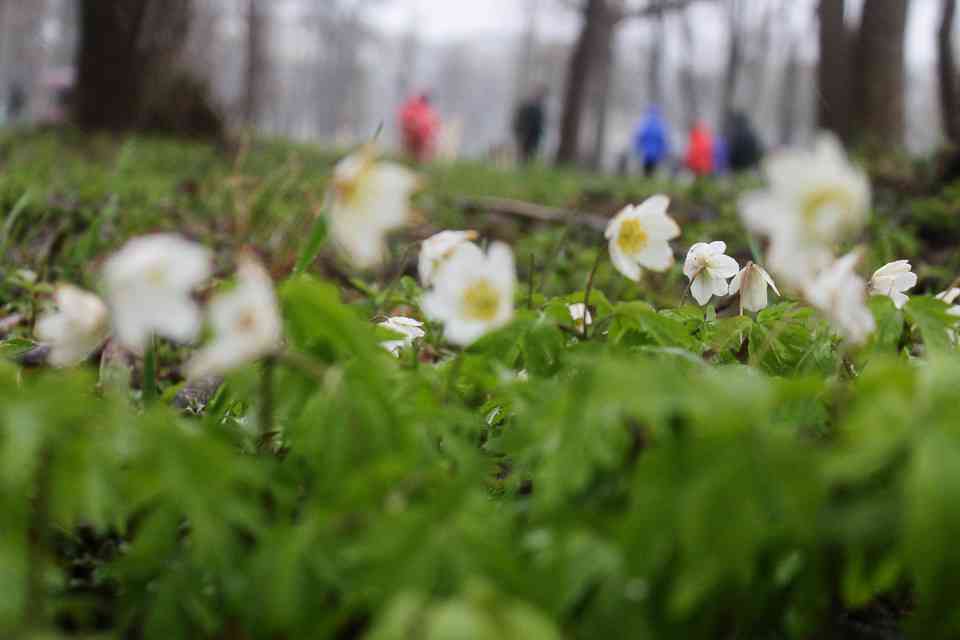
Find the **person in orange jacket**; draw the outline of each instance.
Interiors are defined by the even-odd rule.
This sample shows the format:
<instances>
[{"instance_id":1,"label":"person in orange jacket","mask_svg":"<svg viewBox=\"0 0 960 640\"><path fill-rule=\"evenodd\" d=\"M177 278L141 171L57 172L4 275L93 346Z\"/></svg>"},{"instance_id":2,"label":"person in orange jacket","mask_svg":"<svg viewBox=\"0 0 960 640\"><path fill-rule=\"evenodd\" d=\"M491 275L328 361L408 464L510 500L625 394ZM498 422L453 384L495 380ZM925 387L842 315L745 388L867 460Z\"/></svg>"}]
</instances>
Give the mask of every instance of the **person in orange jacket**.
<instances>
[{"instance_id":1,"label":"person in orange jacket","mask_svg":"<svg viewBox=\"0 0 960 640\"><path fill-rule=\"evenodd\" d=\"M400 122L404 151L419 162L425 162L431 159L436 145L436 140L440 124L438 116L430 103L430 98L426 92L409 99L402 107L400 111Z\"/></svg>"},{"instance_id":2,"label":"person in orange jacket","mask_svg":"<svg viewBox=\"0 0 960 640\"><path fill-rule=\"evenodd\" d=\"M685 162L687 168L699 177L710 175L714 169L714 143L712 135L706 125L702 122L698 122L690 132L688 147Z\"/></svg>"}]
</instances>

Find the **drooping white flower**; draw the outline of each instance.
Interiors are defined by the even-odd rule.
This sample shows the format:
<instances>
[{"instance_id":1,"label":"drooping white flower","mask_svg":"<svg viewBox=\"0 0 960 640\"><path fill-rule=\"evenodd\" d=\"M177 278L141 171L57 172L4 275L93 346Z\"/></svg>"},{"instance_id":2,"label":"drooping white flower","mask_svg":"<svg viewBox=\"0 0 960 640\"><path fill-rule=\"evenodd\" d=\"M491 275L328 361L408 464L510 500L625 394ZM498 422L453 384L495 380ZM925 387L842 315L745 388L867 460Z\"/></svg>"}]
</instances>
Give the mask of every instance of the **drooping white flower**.
<instances>
[{"instance_id":1,"label":"drooping white flower","mask_svg":"<svg viewBox=\"0 0 960 640\"><path fill-rule=\"evenodd\" d=\"M589 326L592 325L592 316L589 310L584 303L574 303L567 306L571 317L574 322L575 329L579 332L583 332L585 326Z\"/></svg>"},{"instance_id":2,"label":"drooping white flower","mask_svg":"<svg viewBox=\"0 0 960 640\"><path fill-rule=\"evenodd\" d=\"M104 282L115 333L122 344L134 352L141 353L151 335L155 334L180 342L189 342L197 336L201 326L201 314L190 293L211 275L211 251L176 234L154 234L133 239L106 261L103 271Z\"/></svg>"},{"instance_id":3,"label":"drooping white flower","mask_svg":"<svg viewBox=\"0 0 960 640\"><path fill-rule=\"evenodd\" d=\"M418 186L418 177L414 172L396 163L378 161L376 150L369 145L342 160L335 167L327 202L327 213L330 223L331 237L348 259L359 268L373 267L380 262L385 250L385 237L388 232L403 226L410 220L410 198Z\"/></svg>"},{"instance_id":4,"label":"drooping white flower","mask_svg":"<svg viewBox=\"0 0 960 640\"><path fill-rule=\"evenodd\" d=\"M512 250L504 243L494 243L486 255L473 243L464 243L459 245L434 275L434 289L423 297L422 308L429 317L444 323L444 336L452 343L463 346L470 344L485 334L508 323L513 318L513 303L516 275Z\"/></svg>"},{"instance_id":5,"label":"drooping white flower","mask_svg":"<svg viewBox=\"0 0 960 640\"><path fill-rule=\"evenodd\" d=\"M875 271L869 283L869 290L871 295L881 295L890 297L897 309L901 309L908 301L909 297L903 293L914 287L917 283L918 279L916 274L912 272L912 266L908 260L899 260L888 264Z\"/></svg>"},{"instance_id":6,"label":"drooping white flower","mask_svg":"<svg viewBox=\"0 0 960 640\"><path fill-rule=\"evenodd\" d=\"M609 223L605 231L605 236L609 241L609 251L613 265L624 276L635 281L639 280L642 267L656 271L665 271L673 264L674 256L668 241L680 236L680 229L674 219L667 214L670 199L663 195L655 195L639 205L628 206L618 213Z\"/></svg>"},{"instance_id":7,"label":"drooping white flower","mask_svg":"<svg viewBox=\"0 0 960 640\"><path fill-rule=\"evenodd\" d=\"M422 242L418 262L418 271L422 285L426 288L432 284L433 275L441 263L450 256L455 248L462 243L474 240L478 237L477 232L472 230L460 231L454 231L446 230L433 235Z\"/></svg>"},{"instance_id":8,"label":"drooping white flower","mask_svg":"<svg viewBox=\"0 0 960 640\"><path fill-rule=\"evenodd\" d=\"M867 294L866 282L854 271L860 259L860 252L854 251L837 260L805 288L805 294L808 301L829 319L832 325L852 344L862 344L875 329L875 320L866 304Z\"/></svg>"},{"instance_id":9,"label":"drooping white flower","mask_svg":"<svg viewBox=\"0 0 960 640\"><path fill-rule=\"evenodd\" d=\"M35 328L35 335L42 342L50 346L49 363L56 367L68 367L82 362L100 347L109 335L109 320L107 307L97 295L67 284L57 286L53 294L56 310L49 311L38 319Z\"/></svg>"},{"instance_id":10,"label":"drooping white flower","mask_svg":"<svg viewBox=\"0 0 960 640\"><path fill-rule=\"evenodd\" d=\"M251 256L243 256L238 261L236 285L229 291L216 295L211 301L208 308L209 321L214 331L214 340L197 353L188 364L189 378L197 378L224 373L232 369L270 354L279 348L282 336L282 322L271 277L259 262Z\"/></svg>"},{"instance_id":11,"label":"drooping white flower","mask_svg":"<svg viewBox=\"0 0 960 640\"><path fill-rule=\"evenodd\" d=\"M684 266L684 273L691 281L690 291L693 296L701 306L706 305L713 295L724 296L728 294L729 288L728 280L736 275L739 270L739 264L732 258L725 255L726 244L721 241L708 243L699 242L693 245L687 254Z\"/></svg>"},{"instance_id":12,"label":"drooping white flower","mask_svg":"<svg viewBox=\"0 0 960 640\"><path fill-rule=\"evenodd\" d=\"M953 287L936 295L936 299L940 300L951 306L947 311L948 314L955 316L960 317L960 305L954 304L960 296L960 288Z\"/></svg>"},{"instance_id":13,"label":"drooping white flower","mask_svg":"<svg viewBox=\"0 0 960 640\"><path fill-rule=\"evenodd\" d=\"M757 313L768 306L768 295L767 288L770 287L779 297L780 293L771 277L766 270L749 260L746 265L730 282L729 291L731 295L740 292L740 310L741 316L745 309Z\"/></svg>"},{"instance_id":14,"label":"drooping white flower","mask_svg":"<svg viewBox=\"0 0 960 640\"><path fill-rule=\"evenodd\" d=\"M749 230L770 237L769 266L793 287L801 287L832 261L832 247L844 237L863 228L867 220L871 198L870 184L866 174L848 161L841 145L832 135L824 134L819 137L813 150L787 150L771 155L763 165L769 184L768 188L747 194L740 202L741 217Z\"/></svg>"},{"instance_id":15,"label":"drooping white flower","mask_svg":"<svg viewBox=\"0 0 960 640\"><path fill-rule=\"evenodd\" d=\"M384 341L379 344L394 355L399 357L401 350L412 345L415 339L422 338L425 334L422 328L423 323L417 320L408 317L400 316L393 316L382 322L378 323L378 325L405 336L400 339Z\"/></svg>"}]
</instances>

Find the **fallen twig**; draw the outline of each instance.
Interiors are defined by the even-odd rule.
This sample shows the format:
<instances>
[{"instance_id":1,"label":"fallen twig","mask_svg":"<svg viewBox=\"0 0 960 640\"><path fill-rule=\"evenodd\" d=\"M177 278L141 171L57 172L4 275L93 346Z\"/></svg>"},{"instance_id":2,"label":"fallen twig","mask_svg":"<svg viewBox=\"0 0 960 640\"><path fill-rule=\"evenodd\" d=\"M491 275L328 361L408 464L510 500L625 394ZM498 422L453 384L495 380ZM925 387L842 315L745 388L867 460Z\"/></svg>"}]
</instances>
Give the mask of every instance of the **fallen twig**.
<instances>
[{"instance_id":1,"label":"fallen twig","mask_svg":"<svg viewBox=\"0 0 960 640\"><path fill-rule=\"evenodd\" d=\"M534 221L547 223L566 224L571 223L598 231L605 231L610 219L600 215L580 212L572 210L551 208L529 202L497 197L460 198L459 205L463 208L469 210L482 210L495 213L519 217Z\"/></svg>"}]
</instances>

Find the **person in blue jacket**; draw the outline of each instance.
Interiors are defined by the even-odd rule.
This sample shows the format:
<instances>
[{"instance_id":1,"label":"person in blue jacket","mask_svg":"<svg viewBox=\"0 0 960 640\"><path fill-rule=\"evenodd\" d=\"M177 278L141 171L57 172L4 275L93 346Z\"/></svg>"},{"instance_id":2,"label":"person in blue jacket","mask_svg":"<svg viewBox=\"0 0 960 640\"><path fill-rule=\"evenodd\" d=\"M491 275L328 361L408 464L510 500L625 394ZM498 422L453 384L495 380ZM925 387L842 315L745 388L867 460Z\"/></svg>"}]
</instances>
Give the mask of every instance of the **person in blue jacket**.
<instances>
[{"instance_id":1,"label":"person in blue jacket","mask_svg":"<svg viewBox=\"0 0 960 640\"><path fill-rule=\"evenodd\" d=\"M669 135L667 125L662 116L659 107L652 105L648 110L644 118L637 127L634 136L634 149L635 153L642 163L645 176L649 177L654 173L661 163L665 161L669 154Z\"/></svg>"},{"instance_id":2,"label":"person in blue jacket","mask_svg":"<svg viewBox=\"0 0 960 640\"><path fill-rule=\"evenodd\" d=\"M714 166L713 171L715 175L723 175L728 173L730 169L729 147L726 137L722 135L718 135L714 137L713 158L713 162Z\"/></svg>"}]
</instances>

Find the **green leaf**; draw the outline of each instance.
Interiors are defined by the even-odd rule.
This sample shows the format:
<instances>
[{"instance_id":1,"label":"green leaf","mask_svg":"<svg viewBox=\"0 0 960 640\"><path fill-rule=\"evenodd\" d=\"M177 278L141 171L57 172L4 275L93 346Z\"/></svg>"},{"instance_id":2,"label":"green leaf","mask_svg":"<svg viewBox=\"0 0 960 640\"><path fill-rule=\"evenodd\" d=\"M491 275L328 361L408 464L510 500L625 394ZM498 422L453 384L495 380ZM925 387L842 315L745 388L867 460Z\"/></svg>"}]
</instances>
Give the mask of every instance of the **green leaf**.
<instances>
[{"instance_id":1,"label":"green leaf","mask_svg":"<svg viewBox=\"0 0 960 640\"><path fill-rule=\"evenodd\" d=\"M918 329L925 345L931 352L939 352L952 350L953 346L951 342L949 331L957 323L957 318L947 313L949 307L943 302L931 297L916 296L911 298L904 308L907 317Z\"/></svg>"},{"instance_id":2,"label":"green leaf","mask_svg":"<svg viewBox=\"0 0 960 640\"><path fill-rule=\"evenodd\" d=\"M904 316L894 305L891 299L885 296L870 296L869 306L875 318L877 328L873 338L874 349L881 351L896 351L902 338L904 326Z\"/></svg>"},{"instance_id":3,"label":"green leaf","mask_svg":"<svg viewBox=\"0 0 960 640\"><path fill-rule=\"evenodd\" d=\"M656 345L667 347L678 347L699 354L698 342L689 332L687 327L679 321L657 312L649 305L643 302L627 302L616 305L614 313L615 318L611 332L611 338L616 342L622 341L625 335L633 331L637 331L645 335Z\"/></svg>"},{"instance_id":4,"label":"green leaf","mask_svg":"<svg viewBox=\"0 0 960 640\"><path fill-rule=\"evenodd\" d=\"M301 247L294 269L294 274L302 274L315 261L320 252L327 237L328 227L326 216L321 214L315 218L307 237Z\"/></svg>"}]
</instances>

